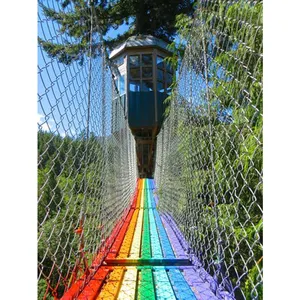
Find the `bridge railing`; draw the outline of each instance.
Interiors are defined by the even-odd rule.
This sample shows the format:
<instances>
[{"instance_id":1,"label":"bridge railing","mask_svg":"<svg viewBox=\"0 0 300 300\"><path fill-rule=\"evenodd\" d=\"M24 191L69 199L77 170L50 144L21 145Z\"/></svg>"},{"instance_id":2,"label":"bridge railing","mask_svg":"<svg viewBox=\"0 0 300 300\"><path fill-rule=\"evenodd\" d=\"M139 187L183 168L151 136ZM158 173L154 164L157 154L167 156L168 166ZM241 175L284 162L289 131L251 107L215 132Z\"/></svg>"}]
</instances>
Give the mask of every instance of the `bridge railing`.
<instances>
[{"instance_id":1,"label":"bridge railing","mask_svg":"<svg viewBox=\"0 0 300 300\"><path fill-rule=\"evenodd\" d=\"M160 195L159 208L161 212L173 218L184 234L191 247L191 253L199 259L199 263L214 277L216 284L215 290L217 295L223 289L227 290L237 299L262 299L262 273L263 269L262 236L262 101L262 1L198 1L197 11L190 32L176 87L169 98L170 104L168 116L158 137L155 173Z\"/></svg>"},{"instance_id":2,"label":"bridge railing","mask_svg":"<svg viewBox=\"0 0 300 300\"><path fill-rule=\"evenodd\" d=\"M52 20L42 8L45 1L39 5L39 26L38 107L39 118L38 125L38 289L39 299L53 299L53 297L61 297L74 281L84 274L90 276L88 268L101 249L105 251L105 243L112 230L128 207L135 188L137 176L135 148L135 141L128 127L118 93L114 86L110 69L101 44L101 36L97 28L90 24L89 38L83 55L75 57L71 47L79 42L60 31L62 25ZM59 13L62 12L62 6L56 1L46 1L45 5ZM56 44L61 54L52 56L45 52L45 48ZM92 14L90 8L82 7L83 13Z\"/></svg>"}]
</instances>

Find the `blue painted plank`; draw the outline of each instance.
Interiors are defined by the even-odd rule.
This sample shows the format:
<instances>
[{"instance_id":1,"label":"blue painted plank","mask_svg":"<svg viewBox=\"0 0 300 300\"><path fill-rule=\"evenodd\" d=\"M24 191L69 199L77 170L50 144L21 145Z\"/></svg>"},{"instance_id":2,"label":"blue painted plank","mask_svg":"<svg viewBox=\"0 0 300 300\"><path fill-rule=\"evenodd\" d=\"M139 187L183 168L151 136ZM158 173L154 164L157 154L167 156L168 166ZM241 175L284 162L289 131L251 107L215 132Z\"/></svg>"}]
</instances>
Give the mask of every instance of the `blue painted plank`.
<instances>
[{"instance_id":1,"label":"blue painted plank","mask_svg":"<svg viewBox=\"0 0 300 300\"><path fill-rule=\"evenodd\" d=\"M160 240L165 258L175 258L175 256L173 250L166 232L164 228L160 217L156 209L154 212L154 215L156 223L156 224L159 234Z\"/></svg>"},{"instance_id":2,"label":"blue painted plank","mask_svg":"<svg viewBox=\"0 0 300 300\"><path fill-rule=\"evenodd\" d=\"M169 277L169 279L173 287L176 297L176 299L185 300L195 300L196 298L193 292L183 276L180 270L178 269L170 269L167 273Z\"/></svg>"},{"instance_id":3,"label":"blue painted plank","mask_svg":"<svg viewBox=\"0 0 300 300\"><path fill-rule=\"evenodd\" d=\"M166 270L162 267L156 267L155 266L153 276L154 274L154 281L156 293L156 296L157 300L176 300L176 298L168 277Z\"/></svg>"},{"instance_id":4,"label":"blue painted plank","mask_svg":"<svg viewBox=\"0 0 300 300\"><path fill-rule=\"evenodd\" d=\"M153 209L149 209L149 215L150 233L151 247L152 257L155 258L163 258L163 255L161 247L157 229L155 220L153 212ZM147 189L146 192L147 200L151 200L150 197L149 193L149 189Z\"/></svg>"}]
</instances>

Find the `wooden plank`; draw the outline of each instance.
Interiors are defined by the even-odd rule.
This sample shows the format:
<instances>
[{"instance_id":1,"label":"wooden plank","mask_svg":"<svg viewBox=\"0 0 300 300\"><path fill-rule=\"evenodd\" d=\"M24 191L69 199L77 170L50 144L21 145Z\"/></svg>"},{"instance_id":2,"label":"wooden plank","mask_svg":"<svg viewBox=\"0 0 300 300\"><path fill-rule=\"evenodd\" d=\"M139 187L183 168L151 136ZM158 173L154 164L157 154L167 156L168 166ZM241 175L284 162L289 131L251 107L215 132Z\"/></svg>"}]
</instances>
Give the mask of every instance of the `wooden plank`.
<instances>
[{"instance_id":1,"label":"wooden plank","mask_svg":"<svg viewBox=\"0 0 300 300\"><path fill-rule=\"evenodd\" d=\"M101 290L100 294L98 295L97 300L114 300L118 296L121 285L122 280L124 275L125 269L124 267L115 267L113 271L111 272L107 281Z\"/></svg>"},{"instance_id":2,"label":"wooden plank","mask_svg":"<svg viewBox=\"0 0 300 300\"><path fill-rule=\"evenodd\" d=\"M137 280L137 271L136 267L127 267L124 276L120 290L119 294L117 299L124 300L133 300L135 299Z\"/></svg>"},{"instance_id":3,"label":"wooden plank","mask_svg":"<svg viewBox=\"0 0 300 300\"><path fill-rule=\"evenodd\" d=\"M143 211L144 203L144 185L143 183L140 192L140 208L136 225L133 239L130 252L129 257L133 259L137 259L140 257L141 245L142 231L143 221L143 217L144 209Z\"/></svg>"},{"instance_id":4,"label":"wooden plank","mask_svg":"<svg viewBox=\"0 0 300 300\"><path fill-rule=\"evenodd\" d=\"M147 299L152 300L150 299L155 299L155 290L153 278L152 273L152 269L150 268L145 268L143 267L139 272L138 294L138 296L137 298L142 300Z\"/></svg>"},{"instance_id":5,"label":"wooden plank","mask_svg":"<svg viewBox=\"0 0 300 300\"><path fill-rule=\"evenodd\" d=\"M139 210L136 209L133 214L131 221L129 225L125 236L121 247L118 253L117 258L127 258L130 252L131 247L135 229Z\"/></svg>"},{"instance_id":6,"label":"wooden plank","mask_svg":"<svg viewBox=\"0 0 300 300\"><path fill-rule=\"evenodd\" d=\"M172 300L176 300L175 296L166 271L163 267L155 267L154 270L154 281L156 292L157 300L166 300L164 299Z\"/></svg>"}]
</instances>

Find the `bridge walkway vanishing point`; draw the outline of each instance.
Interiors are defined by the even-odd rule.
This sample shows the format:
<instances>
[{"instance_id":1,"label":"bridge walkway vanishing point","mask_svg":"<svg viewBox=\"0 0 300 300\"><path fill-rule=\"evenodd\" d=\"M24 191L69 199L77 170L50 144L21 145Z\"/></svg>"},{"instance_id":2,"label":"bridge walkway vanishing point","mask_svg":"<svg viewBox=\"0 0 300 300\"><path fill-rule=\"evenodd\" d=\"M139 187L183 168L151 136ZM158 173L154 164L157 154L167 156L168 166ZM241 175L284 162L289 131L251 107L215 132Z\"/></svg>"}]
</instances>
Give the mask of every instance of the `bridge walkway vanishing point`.
<instances>
[{"instance_id":1,"label":"bridge walkway vanishing point","mask_svg":"<svg viewBox=\"0 0 300 300\"><path fill-rule=\"evenodd\" d=\"M209 274L206 274L206 279L199 276L199 272L187 257L187 244L177 227L172 227L170 217L166 215L160 215L156 209L158 201L154 179L139 179L137 183L136 194L129 210L112 246L103 263L90 281L78 295L76 299L111 299L184 299L188 300L197 299L218 299L210 289ZM75 285L63 296L62 300L73 299L78 287Z\"/></svg>"}]
</instances>

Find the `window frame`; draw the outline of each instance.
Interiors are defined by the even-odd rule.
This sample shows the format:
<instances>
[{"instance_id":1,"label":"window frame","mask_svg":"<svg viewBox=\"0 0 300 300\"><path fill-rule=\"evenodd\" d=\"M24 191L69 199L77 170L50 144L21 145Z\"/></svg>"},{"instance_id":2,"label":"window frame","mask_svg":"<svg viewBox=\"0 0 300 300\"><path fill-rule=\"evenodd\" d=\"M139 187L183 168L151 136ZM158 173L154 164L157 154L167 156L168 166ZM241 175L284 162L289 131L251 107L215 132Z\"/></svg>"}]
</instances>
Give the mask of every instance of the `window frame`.
<instances>
[{"instance_id":1,"label":"window frame","mask_svg":"<svg viewBox=\"0 0 300 300\"><path fill-rule=\"evenodd\" d=\"M169 94L170 92L168 90L172 84L174 72L170 66L171 65L167 64L164 57L157 53L156 58L156 83L156 90L158 93ZM160 92L158 89L158 85L159 83L162 84L163 88L163 92ZM158 75L160 70L161 71L163 72L163 76L162 80L161 80ZM159 58L163 60L159 63L158 60ZM171 77L171 81L169 83L168 79ZM170 77L168 78L168 74ZM163 63L162 64L162 65L159 64Z\"/></svg>"},{"instance_id":2,"label":"window frame","mask_svg":"<svg viewBox=\"0 0 300 300\"><path fill-rule=\"evenodd\" d=\"M129 78L128 83L128 90L130 93L130 85L132 81L136 82L139 81L140 83L140 92L142 92L143 84L145 82L151 82L152 84L152 91L147 91L150 92L154 92L156 87L154 81L155 77L155 73L154 64L155 56L154 52L146 51L144 52L132 53L128 53L128 74ZM138 59L139 63L138 66L132 66L130 63L130 57L133 56L137 56L140 58ZM143 59L143 55L151 55L151 64L144 64ZM133 78L131 76L131 69L139 69L139 77ZM147 77L143 76L143 69L146 68L151 68L151 76L147 76Z\"/></svg>"}]
</instances>

